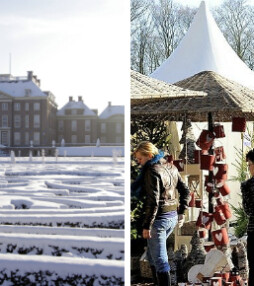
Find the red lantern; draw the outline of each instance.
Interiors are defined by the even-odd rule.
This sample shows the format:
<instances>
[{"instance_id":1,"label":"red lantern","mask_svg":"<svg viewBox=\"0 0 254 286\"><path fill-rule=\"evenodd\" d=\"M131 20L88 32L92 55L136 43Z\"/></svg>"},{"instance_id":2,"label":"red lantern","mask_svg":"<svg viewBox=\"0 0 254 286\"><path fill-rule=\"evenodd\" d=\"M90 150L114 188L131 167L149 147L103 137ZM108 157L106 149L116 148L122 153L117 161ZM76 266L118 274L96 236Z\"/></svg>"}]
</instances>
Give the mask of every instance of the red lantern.
<instances>
[{"instance_id":1,"label":"red lantern","mask_svg":"<svg viewBox=\"0 0 254 286\"><path fill-rule=\"evenodd\" d=\"M210 229L211 223L213 219L213 214L202 211L200 211L198 218L196 222L196 226L201 227L208 229Z\"/></svg>"},{"instance_id":2,"label":"red lantern","mask_svg":"<svg viewBox=\"0 0 254 286\"><path fill-rule=\"evenodd\" d=\"M223 183L223 185L220 185L222 184L217 185L218 189L222 196L227 196L230 192L230 190L227 184Z\"/></svg>"},{"instance_id":3,"label":"red lantern","mask_svg":"<svg viewBox=\"0 0 254 286\"><path fill-rule=\"evenodd\" d=\"M216 208L220 209L223 213L226 219L227 219L231 218L232 214L229 206L227 202L226 202L222 204L217 206Z\"/></svg>"},{"instance_id":4,"label":"red lantern","mask_svg":"<svg viewBox=\"0 0 254 286\"><path fill-rule=\"evenodd\" d=\"M246 128L246 119L243 117L233 117L232 120L232 131L235 132L245 132Z\"/></svg>"},{"instance_id":5,"label":"red lantern","mask_svg":"<svg viewBox=\"0 0 254 286\"><path fill-rule=\"evenodd\" d=\"M220 208L216 207L215 208L215 212L213 214L214 219L218 225L221 225L225 223L226 221L226 219L223 213Z\"/></svg>"},{"instance_id":6,"label":"red lantern","mask_svg":"<svg viewBox=\"0 0 254 286\"><path fill-rule=\"evenodd\" d=\"M213 132L211 132L207 130L202 130L202 131L199 138L196 143L198 147L199 146L202 150L209 150L212 145L214 141L215 136L214 136Z\"/></svg>"},{"instance_id":7,"label":"red lantern","mask_svg":"<svg viewBox=\"0 0 254 286\"><path fill-rule=\"evenodd\" d=\"M203 170L211 170L213 169L213 165L215 160L215 156L214 155L210 155L209 154L205 155L201 155L201 161L200 168Z\"/></svg>"},{"instance_id":8,"label":"red lantern","mask_svg":"<svg viewBox=\"0 0 254 286\"><path fill-rule=\"evenodd\" d=\"M220 229L212 232L212 234L213 240L215 245L226 245L229 241L228 234L226 228L222 228Z\"/></svg>"},{"instance_id":9,"label":"red lantern","mask_svg":"<svg viewBox=\"0 0 254 286\"><path fill-rule=\"evenodd\" d=\"M215 133L215 137L217 138L221 138L225 137L224 129L223 125L218 124L214 126L213 131Z\"/></svg>"},{"instance_id":10,"label":"red lantern","mask_svg":"<svg viewBox=\"0 0 254 286\"><path fill-rule=\"evenodd\" d=\"M198 208L202 208L202 200L200 199L196 199L195 202L195 207Z\"/></svg>"},{"instance_id":11,"label":"red lantern","mask_svg":"<svg viewBox=\"0 0 254 286\"><path fill-rule=\"evenodd\" d=\"M226 180L227 180L227 174L228 166L227 164L217 163L215 165L214 163L213 172L214 178L219 181Z\"/></svg>"}]
</instances>

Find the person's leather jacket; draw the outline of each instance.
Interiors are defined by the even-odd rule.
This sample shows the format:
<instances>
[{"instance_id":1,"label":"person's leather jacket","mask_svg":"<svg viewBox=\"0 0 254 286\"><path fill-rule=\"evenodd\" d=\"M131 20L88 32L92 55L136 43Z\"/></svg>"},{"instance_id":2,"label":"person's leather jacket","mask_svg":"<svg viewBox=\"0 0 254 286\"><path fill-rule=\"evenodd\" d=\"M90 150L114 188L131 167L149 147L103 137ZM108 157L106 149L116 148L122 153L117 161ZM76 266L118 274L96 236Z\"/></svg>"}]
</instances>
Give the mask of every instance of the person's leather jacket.
<instances>
[{"instance_id":1,"label":"person's leather jacket","mask_svg":"<svg viewBox=\"0 0 254 286\"><path fill-rule=\"evenodd\" d=\"M143 190L146 195L146 198L144 206L144 216L143 229L150 229L154 221L159 214L172 211L178 211L178 214L183 214L187 210L190 197L188 187L184 183L177 169L173 164L166 162L165 158L161 160L154 164L148 165L145 171L144 178ZM177 190L179 194L179 204L178 201L178 197Z\"/></svg>"}]
</instances>

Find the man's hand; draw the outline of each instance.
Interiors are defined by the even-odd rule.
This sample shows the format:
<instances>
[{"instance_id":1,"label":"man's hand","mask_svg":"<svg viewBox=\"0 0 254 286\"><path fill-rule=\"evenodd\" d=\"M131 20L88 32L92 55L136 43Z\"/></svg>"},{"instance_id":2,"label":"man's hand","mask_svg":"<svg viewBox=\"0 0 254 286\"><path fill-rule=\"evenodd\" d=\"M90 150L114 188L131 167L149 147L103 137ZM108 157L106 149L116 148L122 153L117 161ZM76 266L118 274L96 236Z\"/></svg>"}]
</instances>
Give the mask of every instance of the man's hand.
<instances>
[{"instance_id":1,"label":"man's hand","mask_svg":"<svg viewBox=\"0 0 254 286\"><path fill-rule=\"evenodd\" d=\"M151 234L150 230L146 229L143 229L143 233L142 234L144 239L148 239L151 238Z\"/></svg>"},{"instance_id":2,"label":"man's hand","mask_svg":"<svg viewBox=\"0 0 254 286\"><path fill-rule=\"evenodd\" d=\"M183 225L185 221L185 215L183 214L179 214L178 217L178 226L180 229Z\"/></svg>"}]
</instances>

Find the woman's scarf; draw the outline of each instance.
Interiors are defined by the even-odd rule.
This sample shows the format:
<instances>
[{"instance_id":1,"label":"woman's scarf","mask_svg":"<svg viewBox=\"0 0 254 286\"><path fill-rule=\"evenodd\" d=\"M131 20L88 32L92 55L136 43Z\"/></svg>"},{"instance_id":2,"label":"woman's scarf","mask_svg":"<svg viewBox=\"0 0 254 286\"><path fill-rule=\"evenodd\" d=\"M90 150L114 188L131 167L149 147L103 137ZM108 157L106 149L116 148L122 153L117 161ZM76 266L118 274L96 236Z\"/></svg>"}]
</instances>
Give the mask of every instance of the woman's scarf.
<instances>
[{"instance_id":1,"label":"woman's scarf","mask_svg":"<svg viewBox=\"0 0 254 286\"><path fill-rule=\"evenodd\" d=\"M146 162L144 166L142 166L140 174L137 178L131 185L131 196L133 197L140 198L142 194L141 192L142 190L142 185L143 187L145 173L148 167L149 166L158 163L160 159L164 157L164 152L161 150L159 150L159 153L155 155L152 159Z\"/></svg>"}]
</instances>

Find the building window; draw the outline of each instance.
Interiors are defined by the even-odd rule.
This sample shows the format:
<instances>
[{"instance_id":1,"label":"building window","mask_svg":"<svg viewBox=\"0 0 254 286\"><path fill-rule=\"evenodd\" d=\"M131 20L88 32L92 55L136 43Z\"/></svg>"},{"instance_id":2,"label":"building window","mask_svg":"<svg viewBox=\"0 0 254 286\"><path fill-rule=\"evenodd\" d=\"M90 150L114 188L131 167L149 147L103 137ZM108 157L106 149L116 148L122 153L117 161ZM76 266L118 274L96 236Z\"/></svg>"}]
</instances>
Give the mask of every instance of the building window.
<instances>
[{"instance_id":1,"label":"building window","mask_svg":"<svg viewBox=\"0 0 254 286\"><path fill-rule=\"evenodd\" d=\"M2 127L7 128L8 126L8 115L2 115Z\"/></svg>"},{"instance_id":2,"label":"building window","mask_svg":"<svg viewBox=\"0 0 254 286\"><path fill-rule=\"evenodd\" d=\"M101 136L100 140L102 144L103 143L106 143L106 137L105 136Z\"/></svg>"},{"instance_id":3,"label":"building window","mask_svg":"<svg viewBox=\"0 0 254 286\"><path fill-rule=\"evenodd\" d=\"M16 128L20 128L21 126L21 119L20 115L15 115L14 118L14 127Z\"/></svg>"},{"instance_id":4,"label":"building window","mask_svg":"<svg viewBox=\"0 0 254 286\"><path fill-rule=\"evenodd\" d=\"M59 120L58 123L58 129L59 131L63 131L64 129L64 121L63 120Z\"/></svg>"},{"instance_id":5,"label":"building window","mask_svg":"<svg viewBox=\"0 0 254 286\"><path fill-rule=\"evenodd\" d=\"M85 135L85 143L91 143L90 135Z\"/></svg>"},{"instance_id":6,"label":"building window","mask_svg":"<svg viewBox=\"0 0 254 286\"><path fill-rule=\"evenodd\" d=\"M72 120L72 125L71 130L75 132L76 130L77 132L77 121L76 120Z\"/></svg>"},{"instance_id":7,"label":"building window","mask_svg":"<svg viewBox=\"0 0 254 286\"><path fill-rule=\"evenodd\" d=\"M30 142L29 137L29 132L25 132L25 145L29 145Z\"/></svg>"},{"instance_id":8,"label":"building window","mask_svg":"<svg viewBox=\"0 0 254 286\"><path fill-rule=\"evenodd\" d=\"M90 131L91 129L91 120L85 120L85 131Z\"/></svg>"},{"instance_id":9,"label":"building window","mask_svg":"<svg viewBox=\"0 0 254 286\"><path fill-rule=\"evenodd\" d=\"M40 115L36 114L35 116L34 114L34 128L40 128Z\"/></svg>"},{"instance_id":10,"label":"building window","mask_svg":"<svg viewBox=\"0 0 254 286\"><path fill-rule=\"evenodd\" d=\"M34 132L33 140L33 144L36 145L40 145L40 132Z\"/></svg>"},{"instance_id":11,"label":"building window","mask_svg":"<svg viewBox=\"0 0 254 286\"><path fill-rule=\"evenodd\" d=\"M101 133L106 133L106 123L101 123Z\"/></svg>"},{"instance_id":12,"label":"building window","mask_svg":"<svg viewBox=\"0 0 254 286\"><path fill-rule=\"evenodd\" d=\"M71 142L74 144L78 143L77 142L77 135L72 135L71 138Z\"/></svg>"},{"instance_id":13,"label":"building window","mask_svg":"<svg viewBox=\"0 0 254 286\"><path fill-rule=\"evenodd\" d=\"M29 103L26 102L25 105L25 111L29 111Z\"/></svg>"},{"instance_id":14,"label":"building window","mask_svg":"<svg viewBox=\"0 0 254 286\"><path fill-rule=\"evenodd\" d=\"M20 111L20 103L14 103L14 110L16 111Z\"/></svg>"},{"instance_id":15,"label":"building window","mask_svg":"<svg viewBox=\"0 0 254 286\"><path fill-rule=\"evenodd\" d=\"M31 89L25 89L25 97L27 97L31 96Z\"/></svg>"},{"instance_id":16,"label":"building window","mask_svg":"<svg viewBox=\"0 0 254 286\"><path fill-rule=\"evenodd\" d=\"M119 123L116 123L116 133L119 133L117 134L121 133L122 130L121 125L123 124Z\"/></svg>"},{"instance_id":17,"label":"building window","mask_svg":"<svg viewBox=\"0 0 254 286\"><path fill-rule=\"evenodd\" d=\"M7 146L9 142L8 141L8 132L6 131L2 131L1 134L1 144Z\"/></svg>"},{"instance_id":18,"label":"building window","mask_svg":"<svg viewBox=\"0 0 254 286\"><path fill-rule=\"evenodd\" d=\"M2 110L4 111L8 111L8 103L2 103Z\"/></svg>"},{"instance_id":19,"label":"building window","mask_svg":"<svg viewBox=\"0 0 254 286\"><path fill-rule=\"evenodd\" d=\"M14 132L14 145L20 145L20 132Z\"/></svg>"},{"instance_id":20,"label":"building window","mask_svg":"<svg viewBox=\"0 0 254 286\"><path fill-rule=\"evenodd\" d=\"M36 102L34 104L34 111L39 111L40 109L40 103Z\"/></svg>"},{"instance_id":21,"label":"building window","mask_svg":"<svg viewBox=\"0 0 254 286\"><path fill-rule=\"evenodd\" d=\"M72 109L71 112L72 115L76 115L77 114L77 110L76 109Z\"/></svg>"},{"instance_id":22,"label":"building window","mask_svg":"<svg viewBox=\"0 0 254 286\"><path fill-rule=\"evenodd\" d=\"M25 128L29 128L29 115L25 115Z\"/></svg>"}]
</instances>

